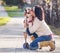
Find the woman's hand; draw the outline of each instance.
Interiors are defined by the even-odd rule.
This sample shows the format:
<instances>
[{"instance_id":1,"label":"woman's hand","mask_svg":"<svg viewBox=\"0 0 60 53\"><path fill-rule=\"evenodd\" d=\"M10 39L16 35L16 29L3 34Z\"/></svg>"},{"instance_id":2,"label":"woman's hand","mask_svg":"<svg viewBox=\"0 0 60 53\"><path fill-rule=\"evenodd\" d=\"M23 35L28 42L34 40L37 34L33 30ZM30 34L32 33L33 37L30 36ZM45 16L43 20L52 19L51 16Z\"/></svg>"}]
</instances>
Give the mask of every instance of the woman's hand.
<instances>
[{"instance_id":1,"label":"woman's hand","mask_svg":"<svg viewBox=\"0 0 60 53\"><path fill-rule=\"evenodd\" d=\"M27 28L28 28L28 25L25 21L24 23L24 27Z\"/></svg>"}]
</instances>

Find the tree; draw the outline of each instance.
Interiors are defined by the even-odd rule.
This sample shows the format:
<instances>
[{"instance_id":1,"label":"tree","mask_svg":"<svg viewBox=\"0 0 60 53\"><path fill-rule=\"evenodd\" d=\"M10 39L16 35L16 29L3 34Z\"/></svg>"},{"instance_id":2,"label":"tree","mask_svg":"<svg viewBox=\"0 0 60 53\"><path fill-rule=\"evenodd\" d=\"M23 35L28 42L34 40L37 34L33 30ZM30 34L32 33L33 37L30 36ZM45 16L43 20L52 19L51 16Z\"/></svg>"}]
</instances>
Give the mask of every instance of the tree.
<instances>
[{"instance_id":1,"label":"tree","mask_svg":"<svg viewBox=\"0 0 60 53\"><path fill-rule=\"evenodd\" d=\"M8 5L18 5L21 4L19 5L23 4L23 0L2 0Z\"/></svg>"}]
</instances>

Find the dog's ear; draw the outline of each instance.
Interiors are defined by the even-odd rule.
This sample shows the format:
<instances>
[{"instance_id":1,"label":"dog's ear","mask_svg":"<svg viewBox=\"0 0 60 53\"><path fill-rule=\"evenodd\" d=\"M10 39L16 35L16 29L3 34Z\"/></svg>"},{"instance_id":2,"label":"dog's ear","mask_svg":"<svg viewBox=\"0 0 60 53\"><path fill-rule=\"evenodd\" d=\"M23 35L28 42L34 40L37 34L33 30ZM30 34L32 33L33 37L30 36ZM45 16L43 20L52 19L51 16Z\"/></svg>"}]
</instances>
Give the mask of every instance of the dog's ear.
<instances>
[{"instance_id":1,"label":"dog's ear","mask_svg":"<svg viewBox=\"0 0 60 53\"><path fill-rule=\"evenodd\" d=\"M25 16L26 16L27 10L25 8L24 15Z\"/></svg>"},{"instance_id":2,"label":"dog's ear","mask_svg":"<svg viewBox=\"0 0 60 53\"><path fill-rule=\"evenodd\" d=\"M25 11L24 16L26 16L26 12Z\"/></svg>"}]
</instances>

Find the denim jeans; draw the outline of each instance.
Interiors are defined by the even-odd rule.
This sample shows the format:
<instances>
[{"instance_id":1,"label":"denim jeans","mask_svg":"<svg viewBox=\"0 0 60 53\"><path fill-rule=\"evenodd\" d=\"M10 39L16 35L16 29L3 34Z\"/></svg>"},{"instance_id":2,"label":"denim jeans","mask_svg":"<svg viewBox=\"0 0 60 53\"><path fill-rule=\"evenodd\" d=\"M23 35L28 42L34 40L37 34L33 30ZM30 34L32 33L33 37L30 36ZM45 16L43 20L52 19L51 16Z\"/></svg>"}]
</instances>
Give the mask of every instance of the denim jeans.
<instances>
[{"instance_id":1,"label":"denim jeans","mask_svg":"<svg viewBox=\"0 0 60 53\"><path fill-rule=\"evenodd\" d=\"M30 44L30 49L33 50L37 49L38 47L38 42L47 41L51 40L52 39L50 35L46 36L42 36L37 38L31 43Z\"/></svg>"}]
</instances>

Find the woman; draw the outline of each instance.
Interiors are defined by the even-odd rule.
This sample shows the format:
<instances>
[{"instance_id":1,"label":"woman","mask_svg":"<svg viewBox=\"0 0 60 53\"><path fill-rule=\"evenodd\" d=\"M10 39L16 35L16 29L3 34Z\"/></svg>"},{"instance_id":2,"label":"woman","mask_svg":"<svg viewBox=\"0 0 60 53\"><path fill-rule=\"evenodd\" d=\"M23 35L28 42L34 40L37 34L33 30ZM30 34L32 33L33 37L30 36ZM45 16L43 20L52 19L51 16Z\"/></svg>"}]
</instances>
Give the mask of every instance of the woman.
<instances>
[{"instance_id":1,"label":"woman","mask_svg":"<svg viewBox=\"0 0 60 53\"><path fill-rule=\"evenodd\" d=\"M45 18L44 13L44 12L42 7L38 5L39 6L35 6L35 8L34 12L32 11L30 12L32 16L33 14L35 17L33 23L33 25L29 27L27 25L27 30L26 31L31 37L31 35L35 36L35 40L30 43L30 49L34 49L34 50L38 48L38 42L47 41L52 40L52 38L51 34L53 34L48 26L44 20L44 16Z\"/></svg>"}]
</instances>

